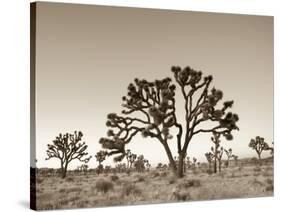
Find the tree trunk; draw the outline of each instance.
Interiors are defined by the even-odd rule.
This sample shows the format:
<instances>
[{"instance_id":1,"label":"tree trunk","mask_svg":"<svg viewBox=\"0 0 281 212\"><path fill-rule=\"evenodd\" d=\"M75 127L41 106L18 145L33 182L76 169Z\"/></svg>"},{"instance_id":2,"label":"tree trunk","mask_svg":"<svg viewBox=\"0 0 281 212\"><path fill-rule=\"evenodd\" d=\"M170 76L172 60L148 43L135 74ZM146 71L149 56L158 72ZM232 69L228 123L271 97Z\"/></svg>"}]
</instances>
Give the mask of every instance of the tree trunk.
<instances>
[{"instance_id":1,"label":"tree trunk","mask_svg":"<svg viewBox=\"0 0 281 212\"><path fill-rule=\"evenodd\" d=\"M215 156L214 161L214 173L217 173L217 160Z\"/></svg>"},{"instance_id":2,"label":"tree trunk","mask_svg":"<svg viewBox=\"0 0 281 212\"><path fill-rule=\"evenodd\" d=\"M261 166L262 164L261 158L261 154L258 154L259 165Z\"/></svg>"},{"instance_id":3,"label":"tree trunk","mask_svg":"<svg viewBox=\"0 0 281 212\"><path fill-rule=\"evenodd\" d=\"M65 178L66 176L68 164L66 163L63 169L62 176L62 178Z\"/></svg>"},{"instance_id":4,"label":"tree trunk","mask_svg":"<svg viewBox=\"0 0 281 212\"><path fill-rule=\"evenodd\" d=\"M164 147L170 163L173 173L177 176L177 167L174 160L171 152L167 144L167 142L166 144L164 140L163 145Z\"/></svg>"},{"instance_id":5,"label":"tree trunk","mask_svg":"<svg viewBox=\"0 0 281 212\"><path fill-rule=\"evenodd\" d=\"M221 160L219 160L219 172L221 172Z\"/></svg>"},{"instance_id":6,"label":"tree trunk","mask_svg":"<svg viewBox=\"0 0 281 212\"><path fill-rule=\"evenodd\" d=\"M179 157L178 161L179 159L177 170L177 176L178 178L182 178L184 176L183 171L184 173L184 155L182 152L180 155L179 153Z\"/></svg>"}]
</instances>

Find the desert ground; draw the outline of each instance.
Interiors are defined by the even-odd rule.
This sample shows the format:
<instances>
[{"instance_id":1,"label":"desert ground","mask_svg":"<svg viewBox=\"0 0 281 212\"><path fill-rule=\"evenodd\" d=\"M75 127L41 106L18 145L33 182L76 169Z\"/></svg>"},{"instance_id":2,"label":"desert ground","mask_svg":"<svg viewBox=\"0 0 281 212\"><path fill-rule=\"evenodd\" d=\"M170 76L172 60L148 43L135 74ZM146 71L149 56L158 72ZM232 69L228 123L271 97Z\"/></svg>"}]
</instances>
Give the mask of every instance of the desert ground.
<instances>
[{"instance_id":1,"label":"desert ground","mask_svg":"<svg viewBox=\"0 0 281 212\"><path fill-rule=\"evenodd\" d=\"M271 162L261 165L256 164L238 165L225 168L219 173L209 173L206 167L191 170L187 170L183 178L178 179L168 170L163 170L151 169L141 173L133 171L129 173L105 173L97 175L96 173L69 173L67 177L63 179L58 175L43 176L39 174L36 178L36 182L37 210L91 207L97 207L159 203L169 203L183 201L214 200L219 199L273 196L273 163Z\"/></svg>"}]
</instances>

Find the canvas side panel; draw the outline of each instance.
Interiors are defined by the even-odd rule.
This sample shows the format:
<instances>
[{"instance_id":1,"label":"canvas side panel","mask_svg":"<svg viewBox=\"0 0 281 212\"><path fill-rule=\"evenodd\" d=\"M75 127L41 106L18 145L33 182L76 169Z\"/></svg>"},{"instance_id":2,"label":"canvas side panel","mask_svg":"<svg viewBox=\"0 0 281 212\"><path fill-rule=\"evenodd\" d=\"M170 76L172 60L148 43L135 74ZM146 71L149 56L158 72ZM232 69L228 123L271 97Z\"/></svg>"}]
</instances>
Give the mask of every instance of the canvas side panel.
<instances>
[{"instance_id":1,"label":"canvas side panel","mask_svg":"<svg viewBox=\"0 0 281 212\"><path fill-rule=\"evenodd\" d=\"M30 207L31 209L36 210L36 130L35 103L35 81L36 53L36 3L31 3L30 6Z\"/></svg>"}]
</instances>

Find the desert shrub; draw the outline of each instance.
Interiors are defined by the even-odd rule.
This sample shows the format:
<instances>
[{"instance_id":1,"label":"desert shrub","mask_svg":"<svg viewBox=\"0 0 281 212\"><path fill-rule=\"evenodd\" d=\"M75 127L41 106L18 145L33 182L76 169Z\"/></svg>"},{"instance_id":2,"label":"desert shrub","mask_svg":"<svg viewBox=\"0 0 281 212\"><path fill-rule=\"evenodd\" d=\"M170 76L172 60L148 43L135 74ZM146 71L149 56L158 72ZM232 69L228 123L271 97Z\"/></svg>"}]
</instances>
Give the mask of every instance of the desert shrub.
<instances>
[{"instance_id":1,"label":"desert shrub","mask_svg":"<svg viewBox=\"0 0 281 212\"><path fill-rule=\"evenodd\" d=\"M67 177L65 181L68 182L74 182L74 179L71 177Z\"/></svg>"},{"instance_id":2,"label":"desert shrub","mask_svg":"<svg viewBox=\"0 0 281 212\"><path fill-rule=\"evenodd\" d=\"M114 181L114 182L120 179L119 178L117 175L111 175L110 178L110 180Z\"/></svg>"},{"instance_id":3,"label":"desert shrub","mask_svg":"<svg viewBox=\"0 0 281 212\"><path fill-rule=\"evenodd\" d=\"M144 182L145 181L145 177L140 175L138 175L137 178L137 182Z\"/></svg>"},{"instance_id":4,"label":"desert shrub","mask_svg":"<svg viewBox=\"0 0 281 212\"><path fill-rule=\"evenodd\" d=\"M80 192L83 190L79 187L70 187L72 188L68 188L67 191L68 193L75 192Z\"/></svg>"},{"instance_id":5,"label":"desert shrub","mask_svg":"<svg viewBox=\"0 0 281 212\"><path fill-rule=\"evenodd\" d=\"M220 176L222 178L226 177L224 176L226 175L222 172L221 172L217 175Z\"/></svg>"},{"instance_id":6,"label":"desert shrub","mask_svg":"<svg viewBox=\"0 0 281 212\"><path fill-rule=\"evenodd\" d=\"M44 178L36 178L36 180L37 184L41 184L44 180Z\"/></svg>"},{"instance_id":7,"label":"desert shrub","mask_svg":"<svg viewBox=\"0 0 281 212\"><path fill-rule=\"evenodd\" d=\"M122 193L121 191L122 196L123 196L137 195L135 196L140 195L142 194L142 191L134 184L126 184L122 189Z\"/></svg>"},{"instance_id":8,"label":"desert shrub","mask_svg":"<svg viewBox=\"0 0 281 212\"><path fill-rule=\"evenodd\" d=\"M200 187L201 185L201 181L196 179L189 179L191 180L186 180L179 184L179 188L182 188L187 189L191 187Z\"/></svg>"},{"instance_id":9,"label":"desert shrub","mask_svg":"<svg viewBox=\"0 0 281 212\"><path fill-rule=\"evenodd\" d=\"M175 189L172 193L172 199L178 201L186 201L191 199L191 196L189 192L185 191L180 191L179 189Z\"/></svg>"},{"instance_id":10,"label":"desert shrub","mask_svg":"<svg viewBox=\"0 0 281 212\"><path fill-rule=\"evenodd\" d=\"M267 186L266 186L265 190L267 191L271 191L271 193L274 189L273 180L268 178L269 179L266 179Z\"/></svg>"},{"instance_id":11,"label":"desert shrub","mask_svg":"<svg viewBox=\"0 0 281 212\"><path fill-rule=\"evenodd\" d=\"M152 177L155 178L160 176L160 173L158 172L152 172Z\"/></svg>"},{"instance_id":12,"label":"desert shrub","mask_svg":"<svg viewBox=\"0 0 281 212\"><path fill-rule=\"evenodd\" d=\"M208 175L212 175L213 174L212 170L208 169L207 168L206 172Z\"/></svg>"},{"instance_id":13,"label":"desert shrub","mask_svg":"<svg viewBox=\"0 0 281 212\"><path fill-rule=\"evenodd\" d=\"M161 172L159 175L162 177L166 177L168 174L168 172L164 171L166 172Z\"/></svg>"},{"instance_id":14,"label":"desert shrub","mask_svg":"<svg viewBox=\"0 0 281 212\"><path fill-rule=\"evenodd\" d=\"M260 172L261 170L261 168L260 167L256 167L252 170L255 172Z\"/></svg>"},{"instance_id":15,"label":"desert shrub","mask_svg":"<svg viewBox=\"0 0 281 212\"><path fill-rule=\"evenodd\" d=\"M270 185L266 186L265 190L267 191L271 191L271 193L274 189L273 185Z\"/></svg>"},{"instance_id":16,"label":"desert shrub","mask_svg":"<svg viewBox=\"0 0 281 212\"><path fill-rule=\"evenodd\" d=\"M239 165L238 170L239 171L241 172L243 170L243 166L241 165Z\"/></svg>"},{"instance_id":17,"label":"desert shrub","mask_svg":"<svg viewBox=\"0 0 281 212\"><path fill-rule=\"evenodd\" d=\"M171 177L168 182L169 184L173 184L176 183L177 179L175 177Z\"/></svg>"},{"instance_id":18,"label":"desert shrub","mask_svg":"<svg viewBox=\"0 0 281 212\"><path fill-rule=\"evenodd\" d=\"M61 188L60 190L59 188L59 193L65 193L66 191L66 189L65 188Z\"/></svg>"},{"instance_id":19,"label":"desert shrub","mask_svg":"<svg viewBox=\"0 0 281 212\"><path fill-rule=\"evenodd\" d=\"M236 178L237 176L236 177L235 172L231 172L231 175L228 176L228 178Z\"/></svg>"},{"instance_id":20,"label":"desert shrub","mask_svg":"<svg viewBox=\"0 0 281 212\"><path fill-rule=\"evenodd\" d=\"M253 185L257 185L262 186L263 184L263 183L255 178L252 182Z\"/></svg>"},{"instance_id":21,"label":"desert shrub","mask_svg":"<svg viewBox=\"0 0 281 212\"><path fill-rule=\"evenodd\" d=\"M96 187L97 191L101 192L106 193L109 191L114 189L114 186L112 182L102 179L101 179L97 181L96 184L95 189Z\"/></svg>"}]
</instances>

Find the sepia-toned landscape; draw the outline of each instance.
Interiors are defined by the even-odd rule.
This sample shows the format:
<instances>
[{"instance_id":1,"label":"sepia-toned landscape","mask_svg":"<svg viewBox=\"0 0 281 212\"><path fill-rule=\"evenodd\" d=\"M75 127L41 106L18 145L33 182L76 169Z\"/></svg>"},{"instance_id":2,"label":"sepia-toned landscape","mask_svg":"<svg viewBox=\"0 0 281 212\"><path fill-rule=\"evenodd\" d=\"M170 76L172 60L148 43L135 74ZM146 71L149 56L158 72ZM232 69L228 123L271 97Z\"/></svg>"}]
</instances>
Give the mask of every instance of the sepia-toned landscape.
<instances>
[{"instance_id":1,"label":"sepia-toned landscape","mask_svg":"<svg viewBox=\"0 0 281 212\"><path fill-rule=\"evenodd\" d=\"M209 200L273 196L274 192L273 92L273 62L272 33L273 21L272 17L144 9L49 3L35 3L33 9L36 13L36 22L32 22L36 37L34 43L37 53L31 90L31 98L34 104L32 120L34 124L31 164L31 208L39 210L81 208Z\"/></svg>"},{"instance_id":2,"label":"sepia-toned landscape","mask_svg":"<svg viewBox=\"0 0 281 212\"><path fill-rule=\"evenodd\" d=\"M38 209L78 208L89 207L98 207L139 204L160 203L167 203L183 201L211 200L222 199L273 196L273 164L272 159L263 160L263 166L257 165L255 160L244 160L235 165L223 169L220 173L214 174L208 171L207 164L202 164L202 167L193 168L186 171L186 175L182 178L176 178L168 169L162 168L154 168L140 172L133 171L129 172L114 169L101 174L97 175L94 170L80 171L72 171L65 179L61 179L58 173L38 174L36 179L37 187L37 193Z\"/></svg>"}]
</instances>

